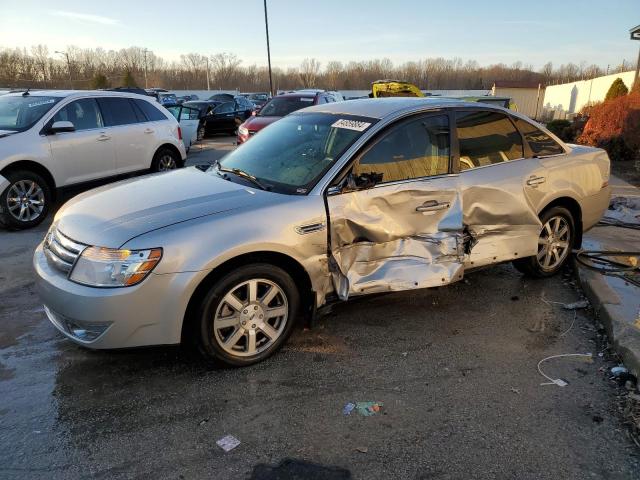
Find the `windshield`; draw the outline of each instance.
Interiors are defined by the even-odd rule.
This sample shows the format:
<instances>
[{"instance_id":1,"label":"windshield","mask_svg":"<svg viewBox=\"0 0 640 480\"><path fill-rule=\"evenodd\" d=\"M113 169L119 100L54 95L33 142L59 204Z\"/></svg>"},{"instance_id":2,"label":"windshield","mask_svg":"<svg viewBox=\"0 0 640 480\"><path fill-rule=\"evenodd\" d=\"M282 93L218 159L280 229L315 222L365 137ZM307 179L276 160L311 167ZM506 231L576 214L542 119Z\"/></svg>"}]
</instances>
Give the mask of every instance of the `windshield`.
<instances>
[{"instance_id":1,"label":"windshield","mask_svg":"<svg viewBox=\"0 0 640 480\"><path fill-rule=\"evenodd\" d=\"M371 118L321 113L300 113L283 118L264 129L254 137L220 160L220 165L226 170L239 169L257 178L262 184L270 186L278 193L305 194L310 190L346 149L350 147L376 120Z\"/></svg>"},{"instance_id":2,"label":"windshield","mask_svg":"<svg viewBox=\"0 0 640 480\"><path fill-rule=\"evenodd\" d=\"M57 103L62 99L62 97L42 96L18 96L0 96L0 130L6 130L19 132L24 131L32 127L47 112Z\"/></svg>"},{"instance_id":3,"label":"windshield","mask_svg":"<svg viewBox=\"0 0 640 480\"><path fill-rule=\"evenodd\" d=\"M274 116L283 117L297 110L313 105L314 97L277 97L265 104L265 105L257 116Z\"/></svg>"}]
</instances>

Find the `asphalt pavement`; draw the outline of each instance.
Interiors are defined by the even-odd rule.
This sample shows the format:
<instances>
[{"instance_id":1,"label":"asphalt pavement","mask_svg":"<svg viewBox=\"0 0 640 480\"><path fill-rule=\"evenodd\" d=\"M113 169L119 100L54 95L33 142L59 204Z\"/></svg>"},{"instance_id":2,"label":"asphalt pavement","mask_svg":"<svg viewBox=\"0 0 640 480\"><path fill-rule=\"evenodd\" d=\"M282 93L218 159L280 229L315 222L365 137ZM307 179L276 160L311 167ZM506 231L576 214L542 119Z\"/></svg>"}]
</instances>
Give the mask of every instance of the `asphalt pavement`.
<instances>
[{"instance_id":1,"label":"asphalt pavement","mask_svg":"<svg viewBox=\"0 0 640 480\"><path fill-rule=\"evenodd\" d=\"M569 479L640 479L640 449L629 438L619 409L622 390L606 373L616 361L603 347L603 330L588 310L566 310L554 302L569 303L582 298L569 272L547 280L525 279L507 263L467 275L465 281L447 287L376 296L339 305L310 330L297 329L284 349L272 358L251 368L212 370L176 346L96 353L80 347L62 337L46 319L34 290L30 258L48 225L26 232L0 232L0 479L60 478L275 479L456 479L460 478ZM540 366L548 376L567 380L568 386L547 385L537 370L538 362L551 355L592 352L594 358L564 357L547 360ZM382 409L371 416L342 413L347 402L382 401ZM192 152L190 162L199 163L234 147L220 136L209 154ZM236 437L241 444L227 453L215 443L227 434Z\"/></svg>"}]
</instances>

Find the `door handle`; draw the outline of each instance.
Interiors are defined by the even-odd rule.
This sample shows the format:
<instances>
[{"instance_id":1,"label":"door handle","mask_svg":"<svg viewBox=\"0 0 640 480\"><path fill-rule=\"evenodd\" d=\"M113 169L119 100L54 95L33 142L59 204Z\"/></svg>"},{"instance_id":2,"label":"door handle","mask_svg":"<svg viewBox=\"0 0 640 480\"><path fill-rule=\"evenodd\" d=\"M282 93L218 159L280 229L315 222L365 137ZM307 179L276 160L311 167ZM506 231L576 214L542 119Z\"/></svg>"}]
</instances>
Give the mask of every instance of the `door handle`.
<instances>
[{"instance_id":1,"label":"door handle","mask_svg":"<svg viewBox=\"0 0 640 480\"><path fill-rule=\"evenodd\" d=\"M425 202L419 206L414 209L418 212L423 212L436 211L450 208L450 202L439 202L435 200L430 200Z\"/></svg>"},{"instance_id":2,"label":"door handle","mask_svg":"<svg viewBox=\"0 0 640 480\"><path fill-rule=\"evenodd\" d=\"M535 187L543 183L546 181L545 177L538 177L534 175L533 175L526 181L527 185Z\"/></svg>"},{"instance_id":3,"label":"door handle","mask_svg":"<svg viewBox=\"0 0 640 480\"><path fill-rule=\"evenodd\" d=\"M97 141L106 141L111 139L111 137L105 134L102 134L97 137Z\"/></svg>"},{"instance_id":4,"label":"door handle","mask_svg":"<svg viewBox=\"0 0 640 480\"><path fill-rule=\"evenodd\" d=\"M150 128L148 128L144 130L145 135L146 134L149 134L154 133L154 130Z\"/></svg>"}]
</instances>

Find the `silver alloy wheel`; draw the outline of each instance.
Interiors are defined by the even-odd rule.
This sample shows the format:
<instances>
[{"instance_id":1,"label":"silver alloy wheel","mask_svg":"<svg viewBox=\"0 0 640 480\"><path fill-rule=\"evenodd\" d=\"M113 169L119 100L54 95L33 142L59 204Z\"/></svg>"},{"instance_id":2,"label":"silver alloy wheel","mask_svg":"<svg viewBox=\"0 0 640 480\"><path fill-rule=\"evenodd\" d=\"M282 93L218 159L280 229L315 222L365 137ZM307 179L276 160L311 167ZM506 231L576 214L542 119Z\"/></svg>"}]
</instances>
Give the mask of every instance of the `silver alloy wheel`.
<instances>
[{"instance_id":1,"label":"silver alloy wheel","mask_svg":"<svg viewBox=\"0 0 640 480\"><path fill-rule=\"evenodd\" d=\"M43 212L45 205L45 196L43 190L34 180L18 180L10 186L7 195L7 207L10 214L19 221L24 222L32 221L38 218Z\"/></svg>"},{"instance_id":2,"label":"silver alloy wheel","mask_svg":"<svg viewBox=\"0 0 640 480\"><path fill-rule=\"evenodd\" d=\"M537 262L544 271L551 271L557 268L565 259L570 252L571 238L571 231L568 220L562 216L553 216L544 225L538 240L538 247Z\"/></svg>"},{"instance_id":3,"label":"silver alloy wheel","mask_svg":"<svg viewBox=\"0 0 640 480\"><path fill-rule=\"evenodd\" d=\"M159 159L158 164L158 171L166 171L174 169L177 167L176 162L172 155L167 153L162 155Z\"/></svg>"},{"instance_id":4,"label":"silver alloy wheel","mask_svg":"<svg viewBox=\"0 0 640 480\"><path fill-rule=\"evenodd\" d=\"M213 332L216 342L228 353L234 356L250 357L259 354L274 344L284 331L288 318L288 303L286 295L283 289L273 281L266 279L251 279L235 286L226 293L218 305L213 322Z\"/></svg>"}]
</instances>

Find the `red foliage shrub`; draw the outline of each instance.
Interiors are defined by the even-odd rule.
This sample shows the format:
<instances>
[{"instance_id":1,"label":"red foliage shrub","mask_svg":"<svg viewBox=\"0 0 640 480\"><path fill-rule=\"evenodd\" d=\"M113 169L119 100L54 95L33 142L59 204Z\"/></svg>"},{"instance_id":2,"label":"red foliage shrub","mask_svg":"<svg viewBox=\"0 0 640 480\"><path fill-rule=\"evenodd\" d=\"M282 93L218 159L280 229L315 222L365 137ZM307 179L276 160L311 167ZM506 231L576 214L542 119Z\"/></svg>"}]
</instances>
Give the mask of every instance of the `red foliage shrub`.
<instances>
[{"instance_id":1,"label":"red foliage shrub","mask_svg":"<svg viewBox=\"0 0 640 480\"><path fill-rule=\"evenodd\" d=\"M630 160L640 158L640 92L634 92L630 94L615 98L593 106L590 113L590 117L581 135L577 142L606 149L612 161L623 160Z\"/></svg>"}]
</instances>

